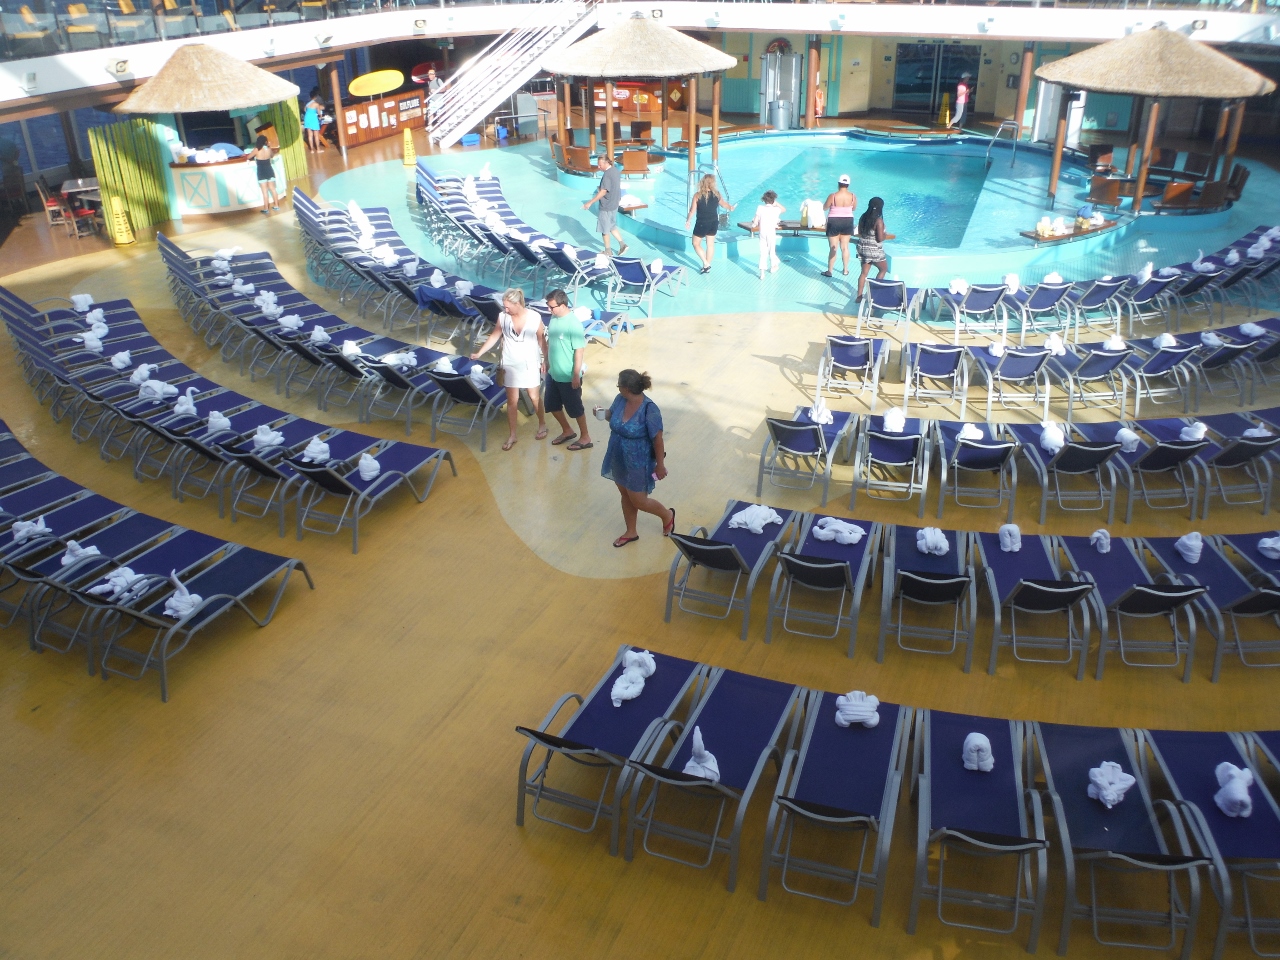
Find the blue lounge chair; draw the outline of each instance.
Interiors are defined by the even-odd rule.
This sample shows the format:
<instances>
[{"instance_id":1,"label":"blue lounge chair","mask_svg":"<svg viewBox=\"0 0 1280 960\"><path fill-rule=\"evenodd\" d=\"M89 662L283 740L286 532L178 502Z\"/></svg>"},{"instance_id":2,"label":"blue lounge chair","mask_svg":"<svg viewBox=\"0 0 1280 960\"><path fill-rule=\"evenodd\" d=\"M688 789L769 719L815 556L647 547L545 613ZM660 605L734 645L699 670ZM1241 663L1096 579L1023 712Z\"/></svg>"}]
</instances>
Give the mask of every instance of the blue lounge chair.
<instances>
[{"instance_id":1,"label":"blue lounge chair","mask_svg":"<svg viewBox=\"0 0 1280 960\"><path fill-rule=\"evenodd\" d=\"M941 473L936 517L942 518L944 503L949 492L959 508L1000 508L1008 501L1007 522L1012 522L1017 490L1017 476L1015 459L1020 443L997 425L979 423L968 425L980 433L979 438L961 437L966 424L953 421L934 421L935 441ZM994 487L988 484L967 484L962 480L965 476L992 475L996 478Z\"/></svg>"},{"instance_id":2,"label":"blue lounge chair","mask_svg":"<svg viewBox=\"0 0 1280 960\"><path fill-rule=\"evenodd\" d=\"M1274 473L1271 461L1280 442L1280 434L1272 432L1270 436L1243 436L1245 432L1256 428L1258 424L1247 417L1237 414L1222 414L1198 418L1210 429L1214 439L1199 456L1205 476L1205 491L1201 513L1202 518L1207 519L1212 500L1216 497L1228 505L1260 504L1263 517L1269 514Z\"/></svg>"},{"instance_id":3,"label":"blue lounge chair","mask_svg":"<svg viewBox=\"0 0 1280 960\"><path fill-rule=\"evenodd\" d=\"M1131 348L1115 351L1106 349L1105 345L1093 344L1078 344L1076 348L1060 356L1050 357L1047 367L1049 373L1067 393L1068 403L1067 422L1074 422L1074 409L1077 401L1082 408L1093 405L1114 407L1117 416L1123 416L1127 397L1128 379L1123 372L1124 365L1133 353ZM1100 385L1102 390L1090 389Z\"/></svg>"},{"instance_id":4,"label":"blue lounge chair","mask_svg":"<svg viewBox=\"0 0 1280 960\"><path fill-rule=\"evenodd\" d=\"M937 300L934 313L936 319L941 306L945 305L951 310L955 326L954 343L959 343L959 337L962 327L968 332L1002 333L1007 331L1008 321L1008 309L1004 300L1007 289L1004 285L986 285L974 284L963 295L951 293L948 288L934 288L929 294Z\"/></svg>"},{"instance_id":5,"label":"blue lounge chair","mask_svg":"<svg viewBox=\"0 0 1280 960\"><path fill-rule=\"evenodd\" d=\"M857 335L861 335L863 324L884 326L885 321L892 320L895 326L907 326L915 317L919 311L920 289L909 288L902 281L888 281L868 278L858 305Z\"/></svg>"},{"instance_id":6,"label":"blue lounge chair","mask_svg":"<svg viewBox=\"0 0 1280 960\"><path fill-rule=\"evenodd\" d=\"M656 272L639 258L612 257L610 261L613 278L606 300L606 308L612 310L617 305L628 307L634 306L644 310L647 317L652 315L654 293L660 289L672 296L677 295L687 275L684 266L663 264Z\"/></svg>"},{"instance_id":7,"label":"blue lounge chair","mask_svg":"<svg viewBox=\"0 0 1280 960\"><path fill-rule=\"evenodd\" d=\"M817 423L812 420L808 407L802 406L796 408L791 420L766 417L767 438L761 452L757 477L757 497L761 496L766 470L771 484L775 486L799 489L811 489L821 473L822 481L822 507L827 501L833 460L842 447L845 460L849 457L856 418L849 412L831 411L832 423Z\"/></svg>"},{"instance_id":8,"label":"blue lounge chair","mask_svg":"<svg viewBox=\"0 0 1280 960\"><path fill-rule=\"evenodd\" d=\"M884 430L884 416L863 415L857 432L850 503L850 511L855 510L857 492L861 487L869 498L911 501L914 497L919 497L918 516L923 517L929 476L929 461L931 453L930 421L906 417L902 432L891 433Z\"/></svg>"},{"instance_id":9,"label":"blue lounge chair","mask_svg":"<svg viewBox=\"0 0 1280 960\"><path fill-rule=\"evenodd\" d=\"M1053 497L1060 509L1066 511L1107 510L1107 523L1114 521L1117 474L1113 459L1122 450L1119 441L1093 442L1086 439L1072 423L1060 424L1066 441L1061 449L1052 455L1041 446L1042 427L1022 424L1009 424L1005 427L1021 444L1020 451L1040 486L1040 524L1044 524L1050 497L1050 481L1053 486ZM1079 489L1074 484L1064 488L1063 477L1093 480L1091 489ZM1084 506L1068 506L1078 502Z\"/></svg>"},{"instance_id":10,"label":"blue lounge chair","mask_svg":"<svg viewBox=\"0 0 1280 960\"><path fill-rule=\"evenodd\" d=\"M1135 498L1140 495L1148 509L1188 509L1190 521L1195 519L1201 491L1202 463L1198 457L1209 445L1208 440L1194 441L1181 440L1180 433L1187 421L1168 419L1125 422L1119 424L1139 434L1139 446L1132 452L1118 451L1113 461L1120 481L1129 489L1124 522L1131 523ZM1073 424L1076 433L1095 444L1117 442L1118 429L1115 423ZM1156 484L1156 477L1168 481Z\"/></svg>"},{"instance_id":11,"label":"blue lounge chair","mask_svg":"<svg viewBox=\"0 0 1280 960\"><path fill-rule=\"evenodd\" d=\"M940 655L951 655L960 645L965 649L963 671L968 673L972 662L977 606L976 579L970 555L970 533L941 530L948 543L948 552L942 557L917 550L917 527L887 525L884 529L885 556L882 577L881 616L876 660L883 663L887 636L893 631L902 650ZM927 607L954 607L953 624L948 628L906 623L904 614L904 602ZM925 642L924 646L907 644L903 639L917 639Z\"/></svg>"},{"instance_id":12,"label":"blue lounge chair","mask_svg":"<svg viewBox=\"0 0 1280 960\"><path fill-rule=\"evenodd\" d=\"M856 396L870 392L870 410L874 412L878 399L878 388L881 376L887 367L889 354L888 341L857 336L851 337L832 335L827 337L825 350L820 360L816 396L829 395L833 397L843 395Z\"/></svg>"},{"instance_id":13,"label":"blue lounge chair","mask_svg":"<svg viewBox=\"0 0 1280 960\"><path fill-rule=\"evenodd\" d=\"M1043 407L1042 420L1047 420L1050 394L1050 383L1047 365L1052 354L1045 348L1019 348L1009 347L997 358L987 349L971 349L969 353L974 362L974 367L987 391L986 420L991 420L994 399L998 399L1004 409L1021 409ZM1021 396L1009 393L1010 386L1030 394Z\"/></svg>"},{"instance_id":14,"label":"blue lounge chair","mask_svg":"<svg viewBox=\"0 0 1280 960\"><path fill-rule=\"evenodd\" d=\"M1024 345L1027 332L1061 331L1068 334L1073 315L1072 305L1067 295L1074 288L1072 283L1051 283L1042 281L1030 289L1021 288L1015 293L1005 292L1004 303L1008 311L1018 315L1020 322L1019 345Z\"/></svg>"},{"instance_id":15,"label":"blue lounge chair","mask_svg":"<svg viewBox=\"0 0 1280 960\"><path fill-rule=\"evenodd\" d=\"M440 388L431 416L432 429L431 442L435 442L437 430L462 436L469 434L478 421L481 428L481 453L487 449L487 426L506 405L506 391L502 385L495 383L483 389L477 388L468 375L460 373L452 374L429 370L430 375ZM465 408L472 408L473 412L469 418L465 414Z\"/></svg>"},{"instance_id":16,"label":"blue lounge chair","mask_svg":"<svg viewBox=\"0 0 1280 960\"><path fill-rule=\"evenodd\" d=\"M965 419L969 386L969 356L967 348L955 345L904 343L901 353L901 371L908 401L916 401L923 405L933 401L942 402L946 404L959 403L958 419Z\"/></svg>"}]
</instances>

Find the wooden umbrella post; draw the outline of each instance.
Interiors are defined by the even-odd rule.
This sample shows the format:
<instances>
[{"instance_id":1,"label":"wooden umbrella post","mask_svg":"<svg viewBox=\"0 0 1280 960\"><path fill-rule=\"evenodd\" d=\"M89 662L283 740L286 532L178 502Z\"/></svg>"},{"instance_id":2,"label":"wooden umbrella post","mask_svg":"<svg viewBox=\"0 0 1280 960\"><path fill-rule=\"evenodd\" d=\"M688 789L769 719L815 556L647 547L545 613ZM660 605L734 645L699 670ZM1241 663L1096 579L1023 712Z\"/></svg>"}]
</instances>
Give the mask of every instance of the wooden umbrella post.
<instances>
[{"instance_id":1,"label":"wooden umbrella post","mask_svg":"<svg viewBox=\"0 0 1280 960\"><path fill-rule=\"evenodd\" d=\"M688 100L687 107L687 119L686 140L688 147L688 169L691 174L696 170L697 119L696 115L697 101L697 75L689 76L687 91Z\"/></svg>"},{"instance_id":2,"label":"wooden umbrella post","mask_svg":"<svg viewBox=\"0 0 1280 960\"><path fill-rule=\"evenodd\" d=\"M1130 141L1127 153L1124 173L1126 177L1132 177L1141 137L1141 124L1146 98L1141 96L1134 96L1129 127L1130 135Z\"/></svg>"},{"instance_id":3,"label":"wooden umbrella post","mask_svg":"<svg viewBox=\"0 0 1280 960\"><path fill-rule=\"evenodd\" d=\"M589 150L591 154L595 155L597 147L596 130L595 99L594 95L595 83L589 83L584 88L586 96L585 110L589 136Z\"/></svg>"},{"instance_id":4,"label":"wooden umbrella post","mask_svg":"<svg viewBox=\"0 0 1280 960\"><path fill-rule=\"evenodd\" d=\"M669 80L664 78L661 82L661 125L662 129L661 134L661 138L662 146L664 150L668 149L668 119L669 115L668 104Z\"/></svg>"},{"instance_id":5,"label":"wooden umbrella post","mask_svg":"<svg viewBox=\"0 0 1280 960\"><path fill-rule=\"evenodd\" d=\"M1141 161L1139 165L1134 197L1131 209L1136 214L1141 211L1149 169L1150 159L1159 113L1159 100L1153 98L1151 102L1143 144Z\"/></svg>"},{"instance_id":6,"label":"wooden umbrella post","mask_svg":"<svg viewBox=\"0 0 1280 960\"><path fill-rule=\"evenodd\" d=\"M614 123L614 110L613 106L614 86L613 81L605 81L605 124L606 128L605 135L606 153L610 160L614 160L615 150Z\"/></svg>"},{"instance_id":7,"label":"wooden umbrella post","mask_svg":"<svg viewBox=\"0 0 1280 960\"><path fill-rule=\"evenodd\" d=\"M347 133L341 94L340 76L336 64L329 64L330 89L334 107L334 121L337 125L337 130L339 149L345 161L347 154ZM427 144L431 142L428 136Z\"/></svg>"},{"instance_id":8,"label":"wooden umbrella post","mask_svg":"<svg viewBox=\"0 0 1280 960\"><path fill-rule=\"evenodd\" d=\"M817 87L818 83L821 53L821 40L819 35L811 35L809 41L808 88L806 92L805 123L805 128L812 129L817 127L816 105L817 101Z\"/></svg>"},{"instance_id":9,"label":"wooden umbrella post","mask_svg":"<svg viewBox=\"0 0 1280 960\"><path fill-rule=\"evenodd\" d=\"M1234 104L1230 101L1222 101L1218 117L1211 154L1211 158L1206 175L1209 182L1217 179L1216 175L1218 162L1222 155L1223 141L1226 136L1231 112Z\"/></svg>"},{"instance_id":10,"label":"wooden umbrella post","mask_svg":"<svg viewBox=\"0 0 1280 960\"><path fill-rule=\"evenodd\" d=\"M1234 107L1234 115L1231 120L1230 131L1228 137L1222 172L1220 179L1226 182L1230 178L1240 135L1245 108L1245 102L1241 99Z\"/></svg>"},{"instance_id":11,"label":"wooden umbrella post","mask_svg":"<svg viewBox=\"0 0 1280 960\"><path fill-rule=\"evenodd\" d=\"M1060 176L1070 108L1075 92L1064 87L1059 102L1059 108L1048 190L1048 198L1050 210L1054 206Z\"/></svg>"},{"instance_id":12,"label":"wooden umbrella post","mask_svg":"<svg viewBox=\"0 0 1280 960\"><path fill-rule=\"evenodd\" d=\"M570 132L572 128L571 107L571 84L567 78L562 84L563 103L557 111L560 117L558 128L558 135L562 148L569 145Z\"/></svg>"},{"instance_id":13,"label":"wooden umbrella post","mask_svg":"<svg viewBox=\"0 0 1280 960\"><path fill-rule=\"evenodd\" d=\"M1034 66L1034 43L1029 42L1024 44L1018 90L1013 119L1018 125L1018 139L1021 140L1023 131L1023 121L1028 101Z\"/></svg>"},{"instance_id":14,"label":"wooden umbrella post","mask_svg":"<svg viewBox=\"0 0 1280 960\"><path fill-rule=\"evenodd\" d=\"M716 73L713 78L712 95L712 128L711 132L712 158L713 163L718 165L719 149L719 134L722 88L722 73Z\"/></svg>"}]
</instances>

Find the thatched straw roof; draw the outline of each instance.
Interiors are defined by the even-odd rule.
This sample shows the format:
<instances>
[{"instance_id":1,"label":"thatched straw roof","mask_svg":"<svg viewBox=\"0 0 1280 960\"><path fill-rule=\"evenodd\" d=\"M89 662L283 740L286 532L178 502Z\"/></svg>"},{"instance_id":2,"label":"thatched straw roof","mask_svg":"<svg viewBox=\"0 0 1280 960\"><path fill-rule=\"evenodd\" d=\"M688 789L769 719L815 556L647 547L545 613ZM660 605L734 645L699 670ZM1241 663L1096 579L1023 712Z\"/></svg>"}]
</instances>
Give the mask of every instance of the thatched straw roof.
<instances>
[{"instance_id":1,"label":"thatched straw roof","mask_svg":"<svg viewBox=\"0 0 1280 960\"><path fill-rule=\"evenodd\" d=\"M116 113L139 114L187 113L191 112L229 110L277 103L298 95L299 88L269 72L204 44L190 44L179 47L161 69L114 108Z\"/></svg>"},{"instance_id":2,"label":"thatched straw roof","mask_svg":"<svg viewBox=\"0 0 1280 960\"><path fill-rule=\"evenodd\" d=\"M1158 27L1104 43L1039 68L1034 72L1040 79L1070 88L1096 92L1161 97L1233 99L1264 95L1276 89L1273 81L1207 45L1176 31Z\"/></svg>"},{"instance_id":3,"label":"thatched straw roof","mask_svg":"<svg viewBox=\"0 0 1280 960\"><path fill-rule=\"evenodd\" d=\"M541 64L542 69L561 76L594 79L655 79L681 77L730 69L737 63L736 58L638 13L627 20L599 32L545 58Z\"/></svg>"}]
</instances>

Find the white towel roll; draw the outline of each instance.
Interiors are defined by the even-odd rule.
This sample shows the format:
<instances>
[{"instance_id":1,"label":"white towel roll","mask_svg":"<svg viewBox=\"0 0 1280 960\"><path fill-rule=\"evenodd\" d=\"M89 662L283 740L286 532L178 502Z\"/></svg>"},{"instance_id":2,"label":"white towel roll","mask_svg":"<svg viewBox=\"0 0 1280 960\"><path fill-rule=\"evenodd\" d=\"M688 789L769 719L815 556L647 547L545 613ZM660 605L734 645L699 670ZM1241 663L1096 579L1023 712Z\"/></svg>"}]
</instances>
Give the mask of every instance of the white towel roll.
<instances>
[{"instance_id":1,"label":"white towel roll","mask_svg":"<svg viewBox=\"0 0 1280 960\"><path fill-rule=\"evenodd\" d=\"M1136 432L1129 428L1121 427L1117 432L1115 438L1121 444L1121 448L1124 453L1132 453L1138 450L1141 443L1140 437Z\"/></svg>"},{"instance_id":2,"label":"white towel roll","mask_svg":"<svg viewBox=\"0 0 1280 960\"><path fill-rule=\"evenodd\" d=\"M87 313L91 308L94 302L94 298L92 294L73 294L70 298L75 310L80 313Z\"/></svg>"},{"instance_id":3,"label":"white towel roll","mask_svg":"<svg viewBox=\"0 0 1280 960\"><path fill-rule=\"evenodd\" d=\"M905 427L905 415L901 408L895 406L886 411L882 421L882 428L884 432L898 434L902 433Z\"/></svg>"},{"instance_id":4,"label":"white towel roll","mask_svg":"<svg viewBox=\"0 0 1280 960\"><path fill-rule=\"evenodd\" d=\"M330 336L320 324L316 324L310 333L309 342L313 344L328 344L331 340Z\"/></svg>"},{"instance_id":5,"label":"white towel roll","mask_svg":"<svg viewBox=\"0 0 1280 960\"><path fill-rule=\"evenodd\" d=\"M1055 455L1065 446L1066 440L1065 433L1060 425L1051 421L1043 421L1042 430L1039 441L1041 448L1051 455Z\"/></svg>"},{"instance_id":6,"label":"white towel roll","mask_svg":"<svg viewBox=\"0 0 1280 960\"><path fill-rule=\"evenodd\" d=\"M1267 558L1273 560L1280 560L1280 535L1276 536L1259 539L1257 548L1262 555Z\"/></svg>"},{"instance_id":7,"label":"white towel roll","mask_svg":"<svg viewBox=\"0 0 1280 960\"><path fill-rule=\"evenodd\" d=\"M867 729L875 728L881 720L878 714L879 701L877 697L856 690L844 695L837 696L836 701L835 723L845 729L857 722Z\"/></svg>"},{"instance_id":8,"label":"white towel roll","mask_svg":"<svg viewBox=\"0 0 1280 960\"><path fill-rule=\"evenodd\" d=\"M318 437L313 437L304 450L301 457L302 461L308 463L327 463L330 458L330 448L328 444L323 441Z\"/></svg>"},{"instance_id":9,"label":"white towel roll","mask_svg":"<svg viewBox=\"0 0 1280 960\"><path fill-rule=\"evenodd\" d=\"M1158 349L1171 348L1178 345L1176 338L1168 332L1163 332L1153 339L1153 345Z\"/></svg>"},{"instance_id":10,"label":"white towel roll","mask_svg":"<svg viewBox=\"0 0 1280 960\"><path fill-rule=\"evenodd\" d=\"M857 545L865 536L865 531L861 526L833 517L821 517L811 529L815 538L822 541L834 541L844 545Z\"/></svg>"},{"instance_id":11,"label":"white towel roll","mask_svg":"<svg viewBox=\"0 0 1280 960\"><path fill-rule=\"evenodd\" d=\"M1253 439L1263 439L1270 438L1273 434L1266 426L1260 425L1246 429L1242 433L1242 437Z\"/></svg>"},{"instance_id":12,"label":"white towel roll","mask_svg":"<svg viewBox=\"0 0 1280 960\"><path fill-rule=\"evenodd\" d=\"M1192 565L1198 563L1203 549L1203 539L1201 533L1193 531L1186 534L1178 539L1175 543L1175 549L1184 560Z\"/></svg>"},{"instance_id":13,"label":"white towel roll","mask_svg":"<svg viewBox=\"0 0 1280 960\"><path fill-rule=\"evenodd\" d=\"M1007 273L1004 277L1002 281L1006 289L1009 294L1017 294L1021 288L1019 276L1015 273Z\"/></svg>"},{"instance_id":14,"label":"white towel roll","mask_svg":"<svg viewBox=\"0 0 1280 960\"><path fill-rule=\"evenodd\" d=\"M962 760L964 768L971 771L984 772L991 772L994 767L994 753L989 739L986 735L975 731L966 736L962 749Z\"/></svg>"},{"instance_id":15,"label":"white towel roll","mask_svg":"<svg viewBox=\"0 0 1280 960\"><path fill-rule=\"evenodd\" d=\"M94 308L85 315L84 320L92 327L99 324L106 326L105 313L102 308Z\"/></svg>"},{"instance_id":16,"label":"white towel roll","mask_svg":"<svg viewBox=\"0 0 1280 960\"><path fill-rule=\"evenodd\" d=\"M985 436L982 430L976 424L965 421L958 434L958 438L964 440L981 441L985 440Z\"/></svg>"},{"instance_id":17,"label":"white towel roll","mask_svg":"<svg viewBox=\"0 0 1280 960\"><path fill-rule=\"evenodd\" d=\"M950 293L954 295L963 296L967 293L970 288L969 282L965 279L960 277L956 277L951 280L948 288Z\"/></svg>"},{"instance_id":18,"label":"white towel roll","mask_svg":"<svg viewBox=\"0 0 1280 960\"><path fill-rule=\"evenodd\" d=\"M111 362L114 369L122 371L131 367L132 363L131 351L125 350L112 355Z\"/></svg>"},{"instance_id":19,"label":"white towel roll","mask_svg":"<svg viewBox=\"0 0 1280 960\"><path fill-rule=\"evenodd\" d=\"M1238 250L1232 247L1228 252L1224 258L1224 263L1229 266L1235 266L1239 264L1241 258Z\"/></svg>"},{"instance_id":20,"label":"white towel roll","mask_svg":"<svg viewBox=\"0 0 1280 960\"><path fill-rule=\"evenodd\" d=\"M1248 792L1254 781L1252 773L1248 768L1242 769L1229 762L1221 762L1214 770L1220 789L1214 796L1215 803L1226 816L1235 818L1251 816L1253 804Z\"/></svg>"},{"instance_id":21,"label":"white towel roll","mask_svg":"<svg viewBox=\"0 0 1280 960\"><path fill-rule=\"evenodd\" d=\"M1109 351L1121 351L1126 349L1126 342L1117 334L1112 334L1104 344L1104 348Z\"/></svg>"},{"instance_id":22,"label":"white towel roll","mask_svg":"<svg viewBox=\"0 0 1280 960\"><path fill-rule=\"evenodd\" d=\"M1250 338L1255 339L1267 335L1267 330L1260 325L1250 322L1246 322L1238 327L1241 334Z\"/></svg>"},{"instance_id":23,"label":"white towel roll","mask_svg":"<svg viewBox=\"0 0 1280 960\"><path fill-rule=\"evenodd\" d=\"M1205 439L1207 431L1207 426L1202 422L1196 421L1184 427L1179 431L1179 440L1186 442L1197 442Z\"/></svg>"},{"instance_id":24,"label":"white towel roll","mask_svg":"<svg viewBox=\"0 0 1280 960\"><path fill-rule=\"evenodd\" d=\"M357 469L361 479L367 482L372 480L379 476L381 471L381 466L379 462L367 453L363 453L360 458Z\"/></svg>"},{"instance_id":25,"label":"white towel roll","mask_svg":"<svg viewBox=\"0 0 1280 960\"><path fill-rule=\"evenodd\" d=\"M1058 285L1064 283L1062 276L1056 272L1051 272L1044 276L1042 282L1048 284Z\"/></svg>"},{"instance_id":26,"label":"white towel roll","mask_svg":"<svg viewBox=\"0 0 1280 960\"><path fill-rule=\"evenodd\" d=\"M1203 345L1211 349L1218 349L1224 345L1224 341L1214 332L1209 330L1205 330L1200 333L1200 340Z\"/></svg>"},{"instance_id":27,"label":"white towel roll","mask_svg":"<svg viewBox=\"0 0 1280 960\"><path fill-rule=\"evenodd\" d=\"M207 428L210 433L215 433L229 431L231 428L231 421L223 414L219 411L211 411L207 419Z\"/></svg>"},{"instance_id":28,"label":"white towel roll","mask_svg":"<svg viewBox=\"0 0 1280 960\"><path fill-rule=\"evenodd\" d=\"M917 531L916 540L917 550L922 553L938 556L944 556L948 554L950 547L949 541L943 531L935 527L925 527Z\"/></svg>"},{"instance_id":29,"label":"white towel roll","mask_svg":"<svg viewBox=\"0 0 1280 960\"><path fill-rule=\"evenodd\" d=\"M1089 782L1087 792L1089 797L1100 801L1108 810L1124 800L1125 793L1137 782L1133 776L1123 771L1119 764L1111 761L1103 761L1098 767L1089 769Z\"/></svg>"},{"instance_id":30,"label":"white towel roll","mask_svg":"<svg viewBox=\"0 0 1280 960\"><path fill-rule=\"evenodd\" d=\"M101 339L96 335L91 332L85 332L83 339L83 344L85 349L97 354L101 354L104 348Z\"/></svg>"},{"instance_id":31,"label":"white towel roll","mask_svg":"<svg viewBox=\"0 0 1280 960\"><path fill-rule=\"evenodd\" d=\"M493 385L493 380L485 371L481 365L477 364L472 366L468 376L473 385L478 389L483 391Z\"/></svg>"},{"instance_id":32,"label":"white towel roll","mask_svg":"<svg viewBox=\"0 0 1280 960\"><path fill-rule=\"evenodd\" d=\"M719 782L720 774L716 757L706 749L703 740L699 727L695 726L692 741L692 756L687 762L683 770L686 775L702 778L714 782Z\"/></svg>"},{"instance_id":33,"label":"white towel roll","mask_svg":"<svg viewBox=\"0 0 1280 960\"><path fill-rule=\"evenodd\" d=\"M1000 547L1003 552L1019 552L1021 548L1021 537L1019 525L1009 523L1001 526L998 532Z\"/></svg>"},{"instance_id":34,"label":"white towel roll","mask_svg":"<svg viewBox=\"0 0 1280 960\"><path fill-rule=\"evenodd\" d=\"M1049 351L1052 356L1063 356L1066 352L1065 346L1059 334L1055 332L1050 334L1046 339L1045 346Z\"/></svg>"},{"instance_id":35,"label":"white towel roll","mask_svg":"<svg viewBox=\"0 0 1280 960\"><path fill-rule=\"evenodd\" d=\"M1166 266L1159 269L1158 274L1161 278L1170 278L1179 276L1182 272L1174 266Z\"/></svg>"},{"instance_id":36,"label":"white towel roll","mask_svg":"<svg viewBox=\"0 0 1280 960\"><path fill-rule=\"evenodd\" d=\"M1109 553L1111 548L1111 536L1107 530L1103 529L1097 529L1090 536L1090 541L1096 549L1098 553L1103 554Z\"/></svg>"}]
</instances>

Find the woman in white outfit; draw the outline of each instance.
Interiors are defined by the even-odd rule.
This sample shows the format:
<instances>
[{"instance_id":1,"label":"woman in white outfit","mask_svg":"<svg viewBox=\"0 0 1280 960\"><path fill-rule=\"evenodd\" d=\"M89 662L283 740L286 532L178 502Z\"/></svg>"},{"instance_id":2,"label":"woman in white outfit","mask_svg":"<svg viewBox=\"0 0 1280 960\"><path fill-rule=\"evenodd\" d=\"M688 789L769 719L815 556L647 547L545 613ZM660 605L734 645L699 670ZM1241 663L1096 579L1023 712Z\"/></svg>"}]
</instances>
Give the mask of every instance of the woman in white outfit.
<instances>
[{"instance_id":1,"label":"woman in white outfit","mask_svg":"<svg viewBox=\"0 0 1280 960\"><path fill-rule=\"evenodd\" d=\"M491 349L501 337L503 381L507 396L507 412L510 434L502 449L508 452L516 442L519 390L526 390L536 411L539 427L534 439L543 440L548 434L540 389L542 382L541 370L542 358L547 352L545 329L540 316L526 306L523 291L511 287L503 295L504 312L500 315L498 323L478 352L471 355L471 360L479 359Z\"/></svg>"},{"instance_id":2,"label":"woman in white outfit","mask_svg":"<svg viewBox=\"0 0 1280 960\"><path fill-rule=\"evenodd\" d=\"M759 269L760 279L764 278L766 270L776 272L780 264L776 251L777 241L777 228L785 208L777 202L777 193L770 190L764 193L761 204L757 208L751 226L759 231Z\"/></svg>"}]
</instances>

